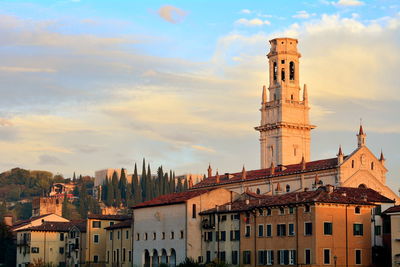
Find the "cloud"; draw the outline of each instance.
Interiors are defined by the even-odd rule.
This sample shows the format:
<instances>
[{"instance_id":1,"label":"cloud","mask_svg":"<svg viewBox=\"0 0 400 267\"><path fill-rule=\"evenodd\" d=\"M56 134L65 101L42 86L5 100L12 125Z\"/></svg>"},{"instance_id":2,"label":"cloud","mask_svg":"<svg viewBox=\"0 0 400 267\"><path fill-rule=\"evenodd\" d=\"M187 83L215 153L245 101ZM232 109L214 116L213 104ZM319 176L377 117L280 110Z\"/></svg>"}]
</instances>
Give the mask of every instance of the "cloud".
<instances>
[{"instance_id":1,"label":"cloud","mask_svg":"<svg viewBox=\"0 0 400 267\"><path fill-rule=\"evenodd\" d=\"M243 18L236 20L235 23L235 24L239 25L250 26L250 27L255 26L271 25L270 21L266 20L262 20L257 18L251 19L250 20Z\"/></svg>"},{"instance_id":2,"label":"cloud","mask_svg":"<svg viewBox=\"0 0 400 267\"><path fill-rule=\"evenodd\" d=\"M240 13L245 14L250 14L253 12L251 10L247 9L242 9L240 12Z\"/></svg>"},{"instance_id":3,"label":"cloud","mask_svg":"<svg viewBox=\"0 0 400 267\"><path fill-rule=\"evenodd\" d=\"M0 126L4 126L2 127L8 126L12 126L13 124L11 121L4 118L0 118Z\"/></svg>"},{"instance_id":4,"label":"cloud","mask_svg":"<svg viewBox=\"0 0 400 267\"><path fill-rule=\"evenodd\" d=\"M56 156L45 154L39 156L38 163L40 165L64 165L64 162Z\"/></svg>"},{"instance_id":5,"label":"cloud","mask_svg":"<svg viewBox=\"0 0 400 267\"><path fill-rule=\"evenodd\" d=\"M333 2L334 5L341 6L359 6L364 5L364 2L357 0L340 0L336 2Z\"/></svg>"},{"instance_id":6,"label":"cloud","mask_svg":"<svg viewBox=\"0 0 400 267\"><path fill-rule=\"evenodd\" d=\"M0 71L9 72L43 72L52 73L57 71L55 69L47 68L40 68L24 67L20 67L4 66L0 66Z\"/></svg>"},{"instance_id":7,"label":"cloud","mask_svg":"<svg viewBox=\"0 0 400 267\"><path fill-rule=\"evenodd\" d=\"M211 148L206 147L201 145L192 145L192 148L197 150L206 152L211 153L215 153L215 150Z\"/></svg>"},{"instance_id":8,"label":"cloud","mask_svg":"<svg viewBox=\"0 0 400 267\"><path fill-rule=\"evenodd\" d=\"M295 15L291 16L294 18L307 19L311 17L311 16L315 16L316 14L314 13L310 14L306 11L302 10L303 11L297 11Z\"/></svg>"},{"instance_id":9,"label":"cloud","mask_svg":"<svg viewBox=\"0 0 400 267\"><path fill-rule=\"evenodd\" d=\"M187 14L187 12L177 7L169 5L167 5L160 7L160 9L158 11L159 16L166 21L172 23L177 23L182 22L185 17Z\"/></svg>"}]
</instances>

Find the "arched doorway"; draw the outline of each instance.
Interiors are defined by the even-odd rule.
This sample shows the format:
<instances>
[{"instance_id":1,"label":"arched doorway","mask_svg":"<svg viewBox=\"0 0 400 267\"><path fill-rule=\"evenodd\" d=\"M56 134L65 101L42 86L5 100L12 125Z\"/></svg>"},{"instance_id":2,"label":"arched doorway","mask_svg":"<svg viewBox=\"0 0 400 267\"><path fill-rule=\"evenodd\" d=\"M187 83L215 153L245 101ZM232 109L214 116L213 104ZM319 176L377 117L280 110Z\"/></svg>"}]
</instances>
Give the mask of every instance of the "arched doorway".
<instances>
[{"instance_id":1,"label":"arched doorway","mask_svg":"<svg viewBox=\"0 0 400 267\"><path fill-rule=\"evenodd\" d=\"M152 267L158 267L159 265L159 261L158 254L157 250L154 249L153 251L152 262Z\"/></svg>"},{"instance_id":2,"label":"arched doorway","mask_svg":"<svg viewBox=\"0 0 400 267\"><path fill-rule=\"evenodd\" d=\"M171 253L169 263L171 264L168 264L172 267L175 267L176 265L176 253L174 249L171 249Z\"/></svg>"},{"instance_id":3,"label":"arched doorway","mask_svg":"<svg viewBox=\"0 0 400 267\"><path fill-rule=\"evenodd\" d=\"M161 260L161 262L159 263L164 264L168 264L168 260L167 253L165 249L162 249Z\"/></svg>"},{"instance_id":4,"label":"arched doorway","mask_svg":"<svg viewBox=\"0 0 400 267\"><path fill-rule=\"evenodd\" d=\"M144 252L144 267L150 267L150 254L148 250L146 249Z\"/></svg>"},{"instance_id":5,"label":"arched doorway","mask_svg":"<svg viewBox=\"0 0 400 267\"><path fill-rule=\"evenodd\" d=\"M367 186L364 184L360 184L358 187L358 188L363 189L367 189Z\"/></svg>"}]
</instances>

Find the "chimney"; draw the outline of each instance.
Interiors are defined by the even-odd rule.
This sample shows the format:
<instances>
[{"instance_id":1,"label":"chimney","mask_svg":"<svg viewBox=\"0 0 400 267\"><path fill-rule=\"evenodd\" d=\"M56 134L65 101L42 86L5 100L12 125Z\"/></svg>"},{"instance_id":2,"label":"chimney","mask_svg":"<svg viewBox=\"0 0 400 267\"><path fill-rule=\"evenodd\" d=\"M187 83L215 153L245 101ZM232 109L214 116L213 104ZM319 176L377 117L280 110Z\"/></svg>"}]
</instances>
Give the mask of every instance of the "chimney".
<instances>
[{"instance_id":1,"label":"chimney","mask_svg":"<svg viewBox=\"0 0 400 267\"><path fill-rule=\"evenodd\" d=\"M242 173L242 180L246 180L246 172L245 167L243 164Z\"/></svg>"},{"instance_id":2,"label":"chimney","mask_svg":"<svg viewBox=\"0 0 400 267\"><path fill-rule=\"evenodd\" d=\"M282 190L279 182L278 181L277 186L275 190L276 193L279 194L283 191Z\"/></svg>"},{"instance_id":3,"label":"chimney","mask_svg":"<svg viewBox=\"0 0 400 267\"><path fill-rule=\"evenodd\" d=\"M13 215L11 214L5 214L4 217L4 222L7 226L11 227L13 224Z\"/></svg>"},{"instance_id":4,"label":"chimney","mask_svg":"<svg viewBox=\"0 0 400 267\"><path fill-rule=\"evenodd\" d=\"M301 170L303 170L303 172L306 168L306 163L304 158L304 154L302 157L301 164Z\"/></svg>"},{"instance_id":5,"label":"chimney","mask_svg":"<svg viewBox=\"0 0 400 267\"><path fill-rule=\"evenodd\" d=\"M249 205L249 199L246 199L245 201L246 205Z\"/></svg>"},{"instance_id":6,"label":"chimney","mask_svg":"<svg viewBox=\"0 0 400 267\"><path fill-rule=\"evenodd\" d=\"M212 169L209 163L208 170L207 169L208 173L208 177L209 179L212 175Z\"/></svg>"},{"instance_id":7,"label":"chimney","mask_svg":"<svg viewBox=\"0 0 400 267\"><path fill-rule=\"evenodd\" d=\"M339 149L337 156L338 164L338 165L342 164L344 159L344 157L341 146L340 144Z\"/></svg>"},{"instance_id":8,"label":"chimney","mask_svg":"<svg viewBox=\"0 0 400 267\"><path fill-rule=\"evenodd\" d=\"M189 181L188 185L189 189L193 187L193 182L192 175L190 175L189 180Z\"/></svg>"},{"instance_id":9,"label":"chimney","mask_svg":"<svg viewBox=\"0 0 400 267\"><path fill-rule=\"evenodd\" d=\"M220 181L220 177L217 169L216 176L216 183L219 183Z\"/></svg>"},{"instance_id":10,"label":"chimney","mask_svg":"<svg viewBox=\"0 0 400 267\"><path fill-rule=\"evenodd\" d=\"M270 175L274 175L275 171L275 167L273 162L271 162L270 171Z\"/></svg>"}]
</instances>

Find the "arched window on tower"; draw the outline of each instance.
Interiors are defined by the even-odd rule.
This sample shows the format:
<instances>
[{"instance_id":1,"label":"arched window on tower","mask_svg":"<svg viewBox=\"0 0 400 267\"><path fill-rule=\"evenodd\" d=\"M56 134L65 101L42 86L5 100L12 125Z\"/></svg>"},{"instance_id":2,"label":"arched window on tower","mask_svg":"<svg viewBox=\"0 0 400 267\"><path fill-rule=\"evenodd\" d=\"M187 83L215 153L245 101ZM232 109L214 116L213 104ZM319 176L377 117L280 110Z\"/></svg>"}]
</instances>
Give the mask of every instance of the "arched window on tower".
<instances>
[{"instance_id":1,"label":"arched window on tower","mask_svg":"<svg viewBox=\"0 0 400 267\"><path fill-rule=\"evenodd\" d=\"M278 71L277 67L277 63L275 62L273 62L273 78L275 82L277 79L277 71Z\"/></svg>"},{"instance_id":2,"label":"arched window on tower","mask_svg":"<svg viewBox=\"0 0 400 267\"><path fill-rule=\"evenodd\" d=\"M281 70L281 80L284 81L285 81L285 70L283 67Z\"/></svg>"},{"instance_id":3,"label":"arched window on tower","mask_svg":"<svg viewBox=\"0 0 400 267\"><path fill-rule=\"evenodd\" d=\"M290 185L288 183L286 186L286 192L290 192Z\"/></svg>"},{"instance_id":4,"label":"arched window on tower","mask_svg":"<svg viewBox=\"0 0 400 267\"><path fill-rule=\"evenodd\" d=\"M290 76L290 80L294 80L295 78L295 65L293 61L291 61L289 65Z\"/></svg>"}]
</instances>

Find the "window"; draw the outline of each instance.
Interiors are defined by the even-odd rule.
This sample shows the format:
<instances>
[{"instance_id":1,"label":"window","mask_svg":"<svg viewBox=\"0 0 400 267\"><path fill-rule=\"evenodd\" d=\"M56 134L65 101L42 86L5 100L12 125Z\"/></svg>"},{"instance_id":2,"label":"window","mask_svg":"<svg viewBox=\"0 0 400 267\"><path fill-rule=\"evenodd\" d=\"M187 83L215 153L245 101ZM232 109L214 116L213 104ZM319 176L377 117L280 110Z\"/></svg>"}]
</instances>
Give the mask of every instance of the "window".
<instances>
[{"instance_id":1,"label":"window","mask_svg":"<svg viewBox=\"0 0 400 267\"><path fill-rule=\"evenodd\" d=\"M309 249L305 249L305 264L311 264L311 250Z\"/></svg>"},{"instance_id":2,"label":"window","mask_svg":"<svg viewBox=\"0 0 400 267\"><path fill-rule=\"evenodd\" d=\"M128 254L128 259L130 263L132 260L132 251L129 251Z\"/></svg>"},{"instance_id":3,"label":"window","mask_svg":"<svg viewBox=\"0 0 400 267\"><path fill-rule=\"evenodd\" d=\"M174 233L175 232L171 231L171 239L174 239Z\"/></svg>"},{"instance_id":4,"label":"window","mask_svg":"<svg viewBox=\"0 0 400 267\"><path fill-rule=\"evenodd\" d=\"M251 251L243 251L243 264L251 264Z\"/></svg>"},{"instance_id":5,"label":"window","mask_svg":"<svg viewBox=\"0 0 400 267\"><path fill-rule=\"evenodd\" d=\"M210 251L206 251L206 263L210 263L211 261L211 252Z\"/></svg>"},{"instance_id":6,"label":"window","mask_svg":"<svg viewBox=\"0 0 400 267\"><path fill-rule=\"evenodd\" d=\"M356 236L362 236L363 234L363 224L356 223L354 224L353 225L353 235Z\"/></svg>"},{"instance_id":7,"label":"window","mask_svg":"<svg viewBox=\"0 0 400 267\"><path fill-rule=\"evenodd\" d=\"M306 222L305 225L305 235L312 235L312 223L310 222Z\"/></svg>"},{"instance_id":8,"label":"window","mask_svg":"<svg viewBox=\"0 0 400 267\"><path fill-rule=\"evenodd\" d=\"M94 240L93 238L94 242L95 243L99 243L99 236L100 235L96 234L93 236Z\"/></svg>"},{"instance_id":9,"label":"window","mask_svg":"<svg viewBox=\"0 0 400 267\"><path fill-rule=\"evenodd\" d=\"M238 263L238 251L232 251L231 260L232 265L237 265Z\"/></svg>"},{"instance_id":10,"label":"window","mask_svg":"<svg viewBox=\"0 0 400 267\"><path fill-rule=\"evenodd\" d=\"M136 240L139 241L140 239L140 234L138 232L136 235Z\"/></svg>"},{"instance_id":11,"label":"window","mask_svg":"<svg viewBox=\"0 0 400 267\"><path fill-rule=\"evenodd\" d=\"M296 250L289 250L288 253L289 263L287 264L291 265L295 265L296 263Z\"/></svg>"},{"instance_id":12,"label":"window","mask_svg":"<svg viewBox=\"0 0 400 267\"><path fill-rule=\"evenodd\" d=\"M220 231L220 241L226 241L226 231Z\"/></svg>"},{"instance_id":13,"label":"window","mask_svg":"<svg viewBox=\"0 0 400 267\"><path fill-rule=\"evenodd\" d=\"M272 211L271 210L270 208L267 208L266 212L267 210L267 216L271 216Z\"/></svg>"},{"instance_id":14,"label":"window","mask_svg":"<svg viewBox=\"0 0 400 267\"><path fill-rule=\"evenodd\" d=\"M353 163L355 163L353 159L351 162L351 166L353 169L355 164Z\"/></svg>"},{"instance_id":15,"label":"window","mask_svg":"<svg viewBox=\"0 0 400 267\"><path fill-rule=\"evenodd\" d=\"M227 220L227 216L225 215L223 215L219 217L220 221L223 222L221 221L226 221Z\"/></svg>"},{"instance_id":16,"label":"window","mask_svg":"<svg viewBox=\"0 0 400 267\"><path fill-rule=\"evenodd\" d=\"M235 214L231 216L234 216L230 218L233 220L239 220L240 218L240 214Z\"/></svg>"},{"instance_id":17,"label":"window","mask_svg":"<svg viewBox=\"0 0 400 267\"><path fill-rule=\"evenodd\" d=\"M333 227L332 222L324 222L324 235L332 235L333 231Z\"/></svg>"},{"instance_id":18,"label":"window","mask_svg":"<svg viewBox=\"0 0 400 267\"><path fill-rule=\"evenodd\" d=\"M286 236L286 224L277 224L277 236Z\"/></svg>"},{"instance_id":19,"label":"window","mask_svg":"<svg viewBox=\"0 0 400 267\"><path fill-rule=\"evenodd\" d=\"M60 254L64 254L64 247L59 247L59 252Z\"/></svg>"},{"instance_id":20,"label":"window","mask_svg":"<svg viewBox=\"0 0 400 267\"><path fill-rule=\"evenodd\" d=\"M245 237L250 237L251 233L251 227L248 225L246 225L245 230Z\"/></svg>"},{"instance_id":21,"label":"window","mask_svg":"<svg viewBox=\"0 0 400 267\"><path fill-rule=\"evenodd\" d=\"M31 253L39 253L39 247L32 247L31 249Z\"/></svg>"},{"instance_id":22,"label":"window","mask_svg":"<svg viewBox=\"0 0 400 267\"><path fill-rule=\"evenodd\" d=\"M101 228L101 221L93 221L92 224L92 228Z\"/></svg>"},{"instance_id":23,"label":"window","mask_svg":"<svg viewBox=\"0 0 400 267\"><path fill-rule=\"evenodd\" d=\"M148 234L146 233L144 233L144 240L148 240Z\"/></svg>"},{"instance_id":24,"label":"window","mask_svg":"<svg viewBox=\"0 0 400 267\"><path fill-rule=\"evenodd\" d=\"M230 240L232 241L236 241L240 240L240 231L238 230L231 230L230 233Z\"/></svg>"},{"instance_id":25,"label":"window","mask_svg":"<svg viewBox=\"0 0 400 267\"><path fill-rule=\"evenodd\" d=\"M258 224L258 237L263 237L264 235L264 227L261 223L259 226Z\"/></svg>"},{"instance_id":26,"label":"window","mask_svg":"<svg viewBox=\"0 0 400 267\"><path fill-rule=\"evenodd\" d=\"M330 249L324 249L323 252L323 263L326 264L330 264Z\"/></svg>"},{"instance_id":27,"label":"window","mask_svg":"<svg viewBox=\"0 0 400 267\"><path fill-rule=\"evenodd\" d=\"M129 230L126 230L126 240L130 239L129 238Z\"/></svg>"},{"instance_id":28,"label":"window","mask_svg":"<svg viewBox=\"0 0 400 267\"><path fill-rule=\"evenodd\" d=\"M221 262L226 262L226 252L224 251L220 251L218 258L219 258Z\"/></svg>"},{"instance_id":29,"label":"window","mask_svg":"<svg viewBox=\"0 0 400 267\"><path fill-rule=\"evenodd\" d=\"M311 209L309 205L305 205L304 208L304 212L310 212Z\"/></svg>"},{"instance_id":30,"label":"window","mask_svg":"<svg viewBox=\"0 0 400 267\"><path fill-rule=\"evenodd\" d=\"M294 214L294 207L289 207L289 214Z\"/></svg>"},{"instance_id":31,"label":"window","mask_svg":"<svg viewBox=\"0 0 400 267\"><path fill-rule=\"evenodd\" d=\"M120 240L120 231L117 231L117 239Z\"/></svg>"},{"instance_id":32,"label":"window","mask_svg":"<svg viewBox=\"0 0 400 267\"><path fill-rule=\"evenodd\" d=\"M107 263L109 263L110 259L110 251L107 251Z\"/></svg>"},{"instance_id":33,"label":"window","mask_svg":"<svg viewBox=\"0 0 400 267\"><path fill-rule=\"evenodd\" d=\"M94 255L93 260L94 263L97 263L99 260L99 256L98 255Z\"/></svg>"},{"instance_id":34,"label":"window","mask_svg":"<svg viewBox=\"0 0 400 267\"><path fill-rule=\"evenodd\" d=\"M109 236L109 240L113 240L113 233L114 232L110 231Z\"/></svg>"},{"instance_id":35,"label":"window","mask_svg":"<svg viewBox=\"0 0 400 267\"><path fill-rule=\"evenodd\" d=\"M265 259L264 250L259 250L257 253L257 265L265 265Z\"/></svg>"},{"instance_id":36,"label":"window","mask_svg":"<svg viewBox=\"0 0 400 267\"><path fill-rule=\"evenodd\" d=\"M127 249L123 248L122 255L122 261L125 262L126 260L126 250Z\"/></svg>"},{"instance_id":37,"label":"window","mask_svg":"<svg viewBox=\"0 0 400 267\"><path fill-rule=\"evenodd\" d=\"M286 192L290 192L290 185L288 183L286 186Z\"/></svg>"},{"instance_id":38,"label":"window","mask_svg":"<svg viewBox=\"0 0 400 267\"><path fill-rule=\"evenodd\" d=\"M295 78L295 65L293 61L292 60L289 64L289 70L290 80L294 80Z\"/></svg>"},{"instance_id":39,"label":"window","mask_svg":"<svg viewBox=\"0 0 400 267\"><path fill-rule=\"evenodd\" d=\"M374 227L375 231L374 231L376 236L377 236L381 235L382 231L382 227L379 225L377 225Z\"/></svg>"},{"instance_id":40,"label":"window","mask_svg":"<svg viewBox=\"0 0 400 267\"><path fill-rule=\"evenodd\" d=\"M114 222L110 222L109 224L110 226L114 225Z\"/></svg>"},{"instance_id":41,"label":"window","mask_svg":"<svg viewBox=\"0 0 400 267\"><path fill-rule=\"evenodd\" d=\"M285 213L285 209L282 207L280 207L279 210L280 215L284 215Z\"/></svg>"},{"instance_id":42,"label":"window","mask_svg":"<svg viewBox=\"0 0 400 267\"><path fill-rule=\"evenodd\" d=\"M355 264L359 265L362 264L362 253L361 253L362 251L358 249L356 249L355 252Z\"/></svg>"},{"instance_id":43,"label":"window","mask_svg":"<svg viewBox=\"0 0 400 267\"><path fill-rule=\"evenodd\" d=\"M157 233L153 232L153 240L156 240L156 234Z\"/></svg>"},{"instance_id":44,"label":"window","mask_svg":"<svg viewBox=\"0 0 400 267\"><path fill-rule=\"evenodd\" d=\"M196 213L196 204L193 204L192 207L192 218L196 218L197 214Z\"/></svg>"},{"instance_id":45,"label":"window","mask_svg":"<svg viewBox=\"0 0 400 267\"><path fill-rule=\"evenodd\" d=\"M213 239L213 232L207 232L206 235L207 240L205 241L212 241Z\"/></svg>"},{"instance_id":46,"label":"window","mask_svg":"<svg viewBox=\"0 0 400 267\"><path fill-rule=\"evenodd\" d=\"M371 162L371 170L374 170L374 162Z\"/></svg>"},{"instance_id":47,"label":"window","mask_svg":"<svg viewBox=\"0 0 400 267\"><path fill-rule=\"evenodd\" d=\"M285 64L285 60L281 60L281 64Z\"/></svg>"},{"instance_id":48,"label":"window","mask_svg":"<svg viewBox=\"0 0 400 267\"><path fill-rule=\"evenodd\" d=\"M165 240L165 232L162 232L162 240Z\"/></svg>"},{"instance_id":49,"label":"window","mask_svg":"<svg viewBox=\"0 0 400 267\"><path fill-rule=\"evenodd\" d=\"M361 214L361 209L358 205L356 208L355 206L355 214Z\"/></svg>"},{"instance_id":50,"label":"window","mask_svg":"<svg viewBox=\"0 0 400 267\"><path fill-rule=\"evenodd\" d=\"M293 223L289 223L288 228L289 232L288 230L288 235L290 236L294 236L295 235L294 224Z\"/></svg>"},{"instance_id":51,"label":"window","mask_svg":"<svg viewBox=\"0 0 400 267\"><path fill-rule=\"evenodd\" d=\"M374 208L375 214L376 215L381 215L381 206L379 205Z\"/></svg>"},{"instance_id":52,"label":"window","mask_svg":"<svg viewBox=\"0 0 400 267\"><path fill-rule=\"evenodd\" d=\"M265 265L273 265L273 260L274 262L273 257L274 255L273 250L267 250L264 252L265 260Z\"/></svg>"},{"instance_id":53,"label":"window","mask_svg":"<svg viewBox=\"0 0 400 267\"><path fill-rule=\"evenodd\" d=\"M267 224L266 227L266 235L267 237L271 237L272 235L272 225L271 224Z\"/></svg>"},{"instance_id":54,"label":"window","mask_svg":"<svg viewBox=\"0 0 400 267\"><path fill-rule=\"evenodd\" d=\"M263 212L264 214L263 209L259 208L261 209L258 209L258 212L259 216L263 216Z\"/></svg>"},{"instance_id":55,"label":"window","mask_svg":"<svg viewBox=\"0 0 400 267\"><path fill-rule=\"evenodd\" d=\"M256 191L257 194L260 194L261 192L259 188L257 188Z\"/></svg>"},{"instance_id":56,"label":"window","mask_svg":"<svg viewBox=\"0 0 400 267\"><path fill-rule=\"evenodd\" d=\"M277 71L278 71L277 67L277 63L275 62L273 62L273 78L275 82L277 79Z\"/></svg>"},{"instance_id":57,"label":"window","mask_svg":"<svg viewBox=\"0 0 400 267\"><path fill-rule=\"evenodd\" d=\"M289 263L289 250L278 250L278 260L280 265L288 265Z\"/></svg>"},{"instance_id":58,"label":"window","mask_svg":"<svg viewBox=\"0 0 400 267\"><path fill-rule=\"evenodd\" d=\"M60 241L64 241L64 233L60 233Z\"/></svg>"},{"instance_id":59,"label":"window","mask_svg":"<svg viewBox=\"0 0 400 267\"><path fill-rule=\"evenodd\" d=\"M284 81L285 81L285 70L283 67L281 70L281 80Z\"/></svg>"}]
</instances>

